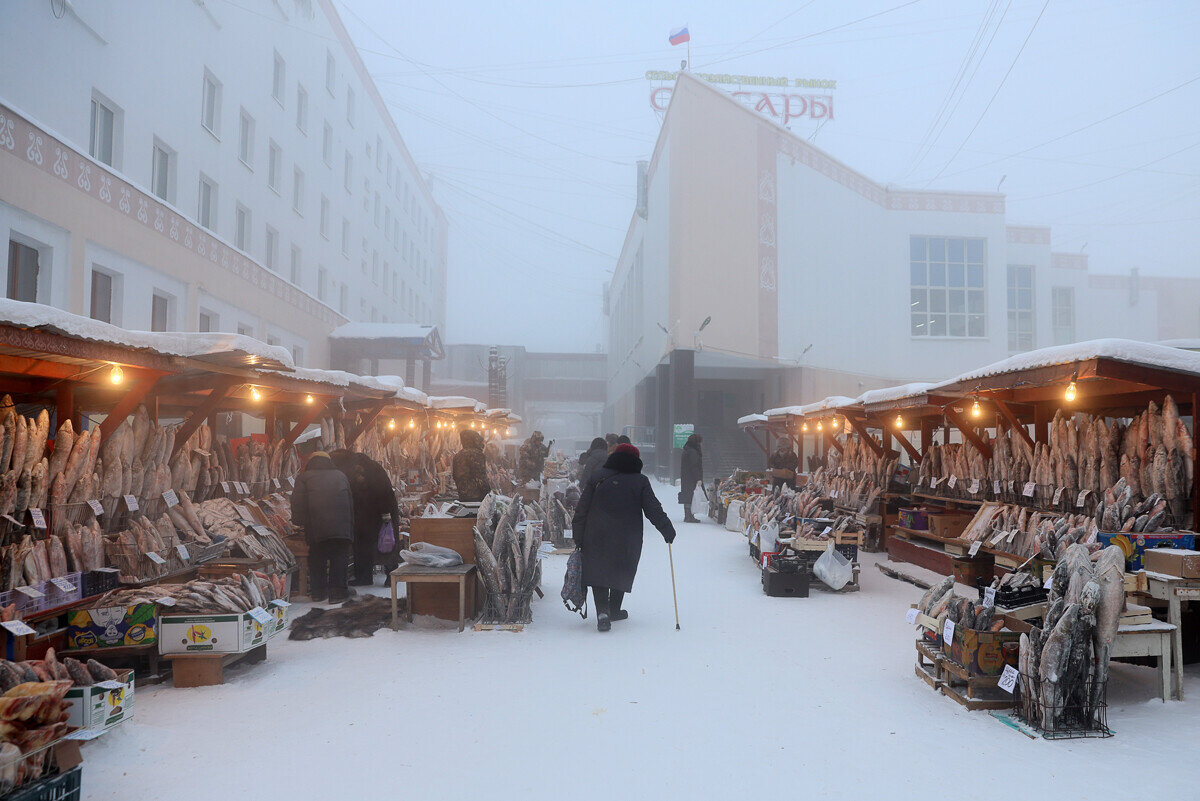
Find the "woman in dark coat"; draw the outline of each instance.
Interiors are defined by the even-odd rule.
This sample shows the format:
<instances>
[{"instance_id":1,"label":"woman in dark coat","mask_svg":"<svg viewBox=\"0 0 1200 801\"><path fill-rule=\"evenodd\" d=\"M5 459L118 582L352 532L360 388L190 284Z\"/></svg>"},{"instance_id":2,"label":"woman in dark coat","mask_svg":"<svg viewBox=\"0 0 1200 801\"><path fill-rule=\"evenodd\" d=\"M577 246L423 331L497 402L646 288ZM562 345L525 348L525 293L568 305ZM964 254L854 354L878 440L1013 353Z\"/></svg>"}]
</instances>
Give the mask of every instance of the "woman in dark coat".
<instances>
[{"instance_id":1,"label":"woman in dark coat","mask_svg":"<svg viewBox=\"0 0 1200 801\"><path fill-rule=\"evenodd\" d=\"M314 602L340 603L348 598L347 571L353 533L354 506L349 482L345 474L337 469L327 453L319 451L312 454L303 472L297 477L291 500L292 523L303 529L309 546L309 595Z\"/></svg>"},{"instance_id":2,"label":"woman in dark coat","mask_svg":"<svg viewBox=\"0 0 1200 801\"><path fill-rule=\"evenodd\" d=\"M588 479L594 471L602 467L608 456L607 442L602 438L598 436L592 440L588 450L581 459L579 481L580 486L586 486Z\"/></svg>"},{"instance_id":3,"label":"woman in dark coat","mask_svg":"<svg viewBox=\"0 0 1200 801\"><path fill-rule=\"evenodd\" d=\"M681 489L680 500L684 507L685 513L684 522L693 523L701 522L692 515L691 505L697 483L703 483L702 467L701 436L693 433L687 440L682 450L681 463Z\"/></svg>"},{"instance_id":4,"label":"woman in dark coat","mask_svg":"<svg viewBox=\"0 0 1200 801\"><path fill-rule=\"evenodd\" d=\"M641 474L642 464L638 450L632 444L620 444L599 469L590 475L576 509L572 526L575 543L582 552L582 577L585 585L591 586L597 613L597 626L600 631L610 631L612 620L625 620L629 614L620 608L624 594L631 591L643 544L643 514L659 531L668 545L674 541L675 531L654 493L648 478Z\"/></svg>"},{"instance_id":5,"label":"woman in dark coat","mask_svg":"<svg viewBox=\"0 0 1200 801\"><path fill-rule=\"evenodd\" d=\"M354 508L353 523L354 586L373 586L375 564L382 561L386 566L396 562L399 550L400 522L398 506L390 477L383 466L365 454L340 449L331 454L332 463L346 475L350 485ZM385 517L390 517L397 543L390 554L379 554L378 549L379 534Z\"/></svg>"}]
</instances>

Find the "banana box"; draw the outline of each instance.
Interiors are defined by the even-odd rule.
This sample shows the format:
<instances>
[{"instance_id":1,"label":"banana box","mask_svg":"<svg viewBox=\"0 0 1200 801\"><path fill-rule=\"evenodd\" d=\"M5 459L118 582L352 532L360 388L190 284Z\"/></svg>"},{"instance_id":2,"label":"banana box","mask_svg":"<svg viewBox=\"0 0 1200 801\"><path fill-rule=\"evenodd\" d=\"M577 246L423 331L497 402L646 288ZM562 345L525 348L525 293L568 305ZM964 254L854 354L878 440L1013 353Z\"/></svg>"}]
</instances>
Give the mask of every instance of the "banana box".
<instances>
[{"instance_id":1,"label":"banana box","mask_svg":"<svg viewBox=\"0 0 1200 801\"><path fill-rule=\"evenodd\" d=\"M274 600L269 605L269 612L274 616L276 623L274 628L269 636L273 637L286 631L288 624L290 603L282 600Z\"/></svg>"},{"instance_id":2,"label":"banana box","mask_svg":"<svg viewBox=\"0 0 1200 801\"><path fill-rule=\"evenodd\" d=\"M154 644L158 636L156 616L157 608L154 603L75 610L67 612L67 649L102 648L112 648Z\"/></svg>"},{"instance_id":3,"label":"banana box","mask_svg":"<svg viewBox=\"0 0 1200 801\"><path fill-rule=\"evenodd\" d=\"M243 653L266 643L277 626L276 618L272 613L257 608L248 612L236 614L188 615L162 615L159 621L159 654L212 653Z\"/></svg>"},{"instance_id":4,"label":"banana box","mask_svg":"<svg viewBox=\"0 0 1200 801\"><path fill-rule=\"evenodd\" d=\"M132 670L120 670L117 680L102 682L86 687L75 686L68 690L65 697L68 707L67 725L84 729L106 730L132 717L134 706L134 675Z\"/></svg>"}]
</instances>

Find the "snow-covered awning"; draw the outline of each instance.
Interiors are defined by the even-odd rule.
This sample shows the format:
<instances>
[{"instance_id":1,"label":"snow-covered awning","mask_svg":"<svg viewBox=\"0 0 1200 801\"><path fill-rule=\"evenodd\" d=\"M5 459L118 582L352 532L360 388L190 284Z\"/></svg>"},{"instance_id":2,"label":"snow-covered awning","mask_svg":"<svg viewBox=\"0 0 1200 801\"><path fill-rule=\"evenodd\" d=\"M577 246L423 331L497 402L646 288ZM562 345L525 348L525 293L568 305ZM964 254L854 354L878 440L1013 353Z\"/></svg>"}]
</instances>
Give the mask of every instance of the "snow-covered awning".
<instances>
[{"instance_id":1,"label":"snow-covered awning","mask_svg":"<svg viewBox=\"0 0 1200 801\"><path fill-rule=\"evenodd\" d=\"M856 399L858 403L864 405L889 402L922 394L932 387L933 383L925 382L914 382L901 385L866 391Z\"/></svg>"},{"instance_id":2,"label":"snow-covered awning","mask_svg":"<svg viewBox=\"0 0 1200 801\"><path fill-rule=\"evenodd\" d=\"M737 424L739 427L743 427L757 424L766 423L768 419L767 415L763 414L749 414L738 419Z\"/></svg>"},{"instance_id":3,"label":"snow-covered awning","mask_svg":"<svg viewBox=\"0 0 1200 801\"><path fill-rule=\"evenodd\" d=\"M408 323L352 322L340 326L330 333L330 340L342 346L362 345L370 351L369 356L373 358L398 358L441 359L445 356L442 342L437 327ZM392 348L401 350L393 355Z\"/></svg>"}]
</instances>

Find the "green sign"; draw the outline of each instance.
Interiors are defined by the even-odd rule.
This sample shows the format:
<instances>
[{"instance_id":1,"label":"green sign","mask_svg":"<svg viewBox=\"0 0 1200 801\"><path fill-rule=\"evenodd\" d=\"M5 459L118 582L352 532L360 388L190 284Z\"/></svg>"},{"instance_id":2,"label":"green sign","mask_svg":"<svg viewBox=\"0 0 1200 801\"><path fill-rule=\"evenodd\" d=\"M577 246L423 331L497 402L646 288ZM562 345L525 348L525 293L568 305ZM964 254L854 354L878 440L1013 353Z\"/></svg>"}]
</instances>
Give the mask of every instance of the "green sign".
<instances>
[{"instance_id":1,"label":"green sign","mask_svg":"<svg viewBox=\"0 0 1200 801\"><path fill-rule=\"evenodd\" d=\"M694 424L673 424L673 449L682 449L690 435L694 433Z\"/></svg>"}]
</instances>

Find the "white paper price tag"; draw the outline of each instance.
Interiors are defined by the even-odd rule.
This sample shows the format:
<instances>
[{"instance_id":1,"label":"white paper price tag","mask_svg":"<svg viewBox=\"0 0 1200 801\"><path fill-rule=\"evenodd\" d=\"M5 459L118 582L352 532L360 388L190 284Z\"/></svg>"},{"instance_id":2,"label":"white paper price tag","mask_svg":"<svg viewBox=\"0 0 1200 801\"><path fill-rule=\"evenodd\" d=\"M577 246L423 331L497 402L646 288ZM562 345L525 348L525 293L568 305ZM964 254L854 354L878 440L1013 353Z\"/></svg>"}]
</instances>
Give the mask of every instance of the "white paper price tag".
<instances>
[{"instance_id":1,"label":"white paper price tag","mask_svg":"<svg viewBox=\"0 0 1200 801\"><path fill-rule=\"evenodd\" d=\"M124 495L123 497L128 511L135 512L139 510L138 502L136 497L132 495Z\"/></svg>"},{"instance_id":2,"label":"white paper price tag","mask_svg":"<svg viewBox=\"0 0 1200 801\"><path fill-rule=\"evenodd\" d=\"M295 479L294 477L290 477L289 476L288 481L290 487L294 488L295 484Z\"/></svg>"},{"instance_id":3,"label":"white paper price tag","mask_svg":"<svg viewBox=\"0 0 1200 801\"><path fill-rule=\"evenodd\" d=\"M290 607L291 603L287 601L281 599L277 599L270 602L270 606L281 608L285 609Z\"/></svg>"},{"instance_id":4,"label":"white paper price tag","mask_svg":"<svg viewBox=\"0 0 1200 801\"><path fill-rule=\"evenodd\" d=\"M1033 497L1036 487L1036 483L1031 481L1025 483L1023 488L1022 495L1029 498Z\"/></svg>"},{"instance_id":5,"label":"white paper price tag","mask_svg":"<svg viewBox=\"0 0 1200 801\"><path fill-rule=\"evenodd\" d=\"M24 622L19 620L9 621L0 622L0 627L2 627L14 636L22 636L35 634L35 631Z\"/></svg>"},{"instance_id":6,"label":"white paper price tag","mask_svg":"<svg viewBox=\"0 0 1200 801\"><path fill-rule=\"evenodd\" d=\"M272 533L269 529L264 526L260 524L256 524L252 526L252 527L255 532L261 536L265 537L269 537Z\"/></svg>"},{"instance_id":7,"label":"white paper price tag","mask_svg":"<svg viewBox=\"0 0 1200 801\"><path fill-rule=\"evenodd\" d=\"M979 479L972 479L971 484L969 490L972 494L977 494L980 490L981 483Z\"/></svg>"},{"instance_id":8,"label":"white paper price tag","mask_svg":"<svg viewBox=\"0 0 1200 801\"><path fill-rule=\"evenodd\" d=\"M996 495L1000 495L1002 491L1001 486L1001 482L997 480L993 482L993 493Z\"/></svg>"},{"instance_id":9,"label":"white paper price tag","mask_svg":"<svg viewBox=\"0 0 1200 801\"><path fill-rule=\"evenodd\" d=\"M42 510L37 508L30 508L29 511L33 526L37 529L46 529L47 526L44 514Z\"/></svg>"},{"instance_id":10,"label":"white paper price tag","mask_svg":"<svg viewBox=\"0 0 1200 801\"><path fill-rule=\"evenodd\" d=\"M64 578L53 578L51 580L51 584L64 593L70 593L76 591L76 586L66 579Z\"/></svg>"},{"instance_id":11,"label":"white paper price tag","mask_svg":"<svg viewBox=\"0 0 1200 801\"><path fill-rule=\"evenodd\" d=\"M171 508L179 504L179 499L177 493L173 490L169 490L163 493L162 497L166 503L168 508Z\"/></svg>"},{"instance_id":12,"label":"white paper price tag","mask_svg":"<svg viewBox=\"0 0 1200 801\"><path fill-rule=\"evenodd\" d=\"M1052 574L1044 581L1043 588L1047 590L1051 589L1052 584L1053 580L1053 576Z\"/></svg>"},{"instance_id":13,"label":"white paper price tag","mask_svg":"<svg viewBox=\"0 0 1200 801\"><path fill-rule=\"evenodd\" d=\"M280 479L276 478L272 480L272 485L274 489L282 489L282 484Z\"/></svg>"},{"instance_id":14,"label":"white paper price tag","mask_svg":"<svg viewBox=\"0 0 1200 801\"><path fill-rule=\"evenodd\" d=\"M1090 491L1086 489L1080 491L1076 499L1076 504L1075 504L1077 508L1083 506L1086 498Z\"/></svg>"},{"instance_id":15,"label":"white paper price tag","mask_svg":"<svg viewBox=\"0 0 1200 801\"><path fill-rule=\"evenodd\" d=\"M247 520L252 520L251 516L248 510L243 506L239 504L235 504L234 507L240 519Z\"/></svg>"},{"instance_id":16,"label":"white paper price tag","mask_svg":"<svg viewBox=\"0 0 1200 801\"><path fill-rule=\"evenodd\" d=\"M948 487L952 489L956 487L957 481L957 477L953 474L949 476L948 482Z\"/></svg>"},{"instance_id":17,"label":"white paper price tag","mask_svg":"<svg viewBox=\"0 0 1200 801\"><path fill-rule=\"evenodd\" d=\"M156 552L150 551L152 552L145 552L145 556L152 562L158 565L162 565L166 564L166 560Z\"/></svg>"},{"instance_id":18,"label":"white paper price tag","mask_svg":"<svg viewBox=\"0 0 1200 801\"><path fill-rule=\"evenodd\" d=\"M274 622L274 616L270 613L260 607L256 607L248 611L248 614L257 622L262 625L267 625Z\"/></svg>"},{"instance_id":19,"label":"white paper price tag","mask_svg":"<svg viewBox=\"0 0 1200 801\"><path fill-rule=\"evenodd\" d=\"M245 495L249 495L250 491L248 485L244 482L239 482L238 486L241 494Z\"/></svg>"},{"instance_id":20,"label":"white paper price tag","mask_svg":"<svg viewBox=\"0 0 1200 801\"><path fill-rule=\"evenodd\" d=\"M190 554L187 549L185 545L181 544L177 544L175 547L178 554L182 560L187 561L191 559Z\"/></svg>"},{"instance_id":21,"label":"white paper price tag","mask_svg":"<svg viewBox=\"0 0 1200 801\"><path fill-rule=\"evenodd\" d=\"M125 685L118 681L114 680L106 680L95 684L94 686L107 690L118 690L123 689Z\"/></svg>"},{"instance_id":22,"label":"white paper price tag","mask_svg":"<svg viewBox=\"0 0 1200 801\"><path fill-rule=\"evenodd\" d=\"M155 603L159 605L169 607L173 607L177 602L175 598L168 596L164 596L155 600Z\"/></svg>"},{"instance_id":23,"label":"white paper price tag","mask_svg":"<svg viewBox=\"0 0 1200 801\"><path fill-rule=\"evenodd\" d=\"M822 535L829 534L832 530L832 526L826 526L822 532Z\"/></svg>"},{"instance_id":24,"label":"white paper price tag","mask_svg":"<svg viewBox=\"0 0 1200 801\"><path fill-rule=\"evenodd\" d=\"M226 481L219 482L223 492L227 494L230 492L230 482Z\"/></svg>"},{"instance_id":25,"label":"white paper price tag","mask_svg":"<svg viewBox=\"0 0 1200 801\"><path fill-rule=\"evenodd\" d=\"M976 556L978 553L982 544L982 540L975 540L971 545L967 554L972 557Z\"/></svg>"},{"instance_id":26,"label":"white paper price tag","mask_svg":"<svg viewBox=\"0 0 1200 801\"><path fill-rule=\"evenodd\" d=\"M989 587L984 589L983 605L985 608L994 606L995 604L996 588Z\"/></svg>"},{"instance_id":27,"label":"white paper price tag","mask_svg":"<svg viewBox=\"0 0 1200 801\"><path fill-rule=\"evenodd\" d=\"M1064 487L1058 487L1055 492L1053 498L1052 503L1056 505L1060 502L1061 497L1064 491Z\"/></svg>"},{"instance_id":28,"label":"white paper price tag","mask_svg":"<svg viewBox=\"0 0 1200 801\"><path fill-rule=\"evenodd\" d=\"M906 611L905 619L907 624L915 624L919 613L919 610L915 608L911 608Z\"/></svg>"},{"instance_id":29,"label":"white paper price tag","mask_svg":"<svg viewBox=\"0 0 1200 801\"><path fill-rule=\"evenodd\" d=\"M943 641L948 646L953 642L955 627L955 622L951 620L947 619L944 626L943 633Z\"/></svg>"},{"instance_id":30,"label":"white paper price tag","mask_svg":"<svg viewBox=\"0 0 1200 801\"><path fill-rule=\"evenodd\" d=\"M104 514L104 510L102 502L96 498L87 502L96 517L98 517Z\"/></svg>"},{"instance_id":31,"label":"white paper price tag","mask_svg":"<svg viewBox=\"0 0 1200 801\"><path fill-rule=\"evenodd\" d=\"M32 599L36 599L44 597L44 595L41 591L29 586L22 586L14 588L16 591Z\"/></svg>"},{"instance_id":32,"label":"white paper price tag","mask_svg":"<svg viewBox=\"0 0 1200 801\"><path fill-rule=\"evenodd\" d=\"M932 477L930 480L930 485L931 489L936 488L940 480L940 477Z\"/></svg>"},{"instance_id":33,"label":"white paper price tag","mask_svg":"<svg viewBox=\"0 0 1200 801\"><path fill-rule=\"evenodd\" d=\"M1011 694L1014 690L1019 676L1018 672L1012 665L1006 665L998 684L1001 689Z\"/></svg>"}]
</instances>

